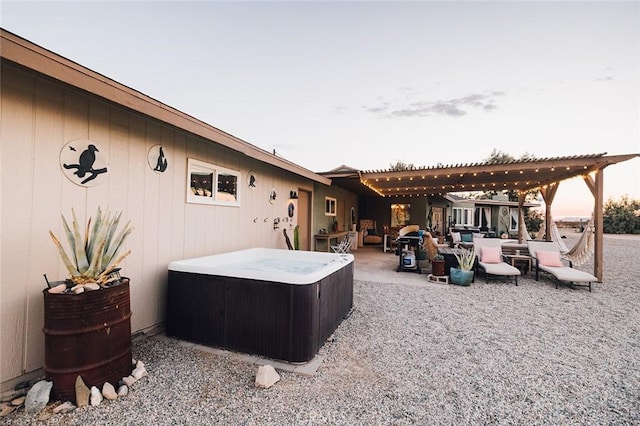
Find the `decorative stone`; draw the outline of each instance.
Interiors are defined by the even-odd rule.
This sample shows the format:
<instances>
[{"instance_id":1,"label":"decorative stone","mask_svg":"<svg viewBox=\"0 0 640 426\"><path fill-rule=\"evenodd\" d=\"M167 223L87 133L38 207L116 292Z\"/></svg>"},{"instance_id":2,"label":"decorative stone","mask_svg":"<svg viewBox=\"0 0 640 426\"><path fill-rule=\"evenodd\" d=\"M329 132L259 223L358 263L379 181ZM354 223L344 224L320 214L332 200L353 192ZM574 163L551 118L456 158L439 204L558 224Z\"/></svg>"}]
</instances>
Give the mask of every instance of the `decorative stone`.
<instances>
[{"instance_id":1,"label":"decorative stone","mask_svg":"<svg viewBox=\"0 0 640 426\"><path fill-rule=\"evenodd\" d=\"M13 405L9 403L2 403L0 406L0 417L2 417L6 416L11 413L19 407Z\"/></svg>"},{"instance_id":2,"label":"decorative stone","mask_svg":"<svg viewBox=\"0 0 640 426\"><path fill-rule=\"evenodd\" d=\"M49 401L50 393L53 385L52 381L41 380L35 384L28 392L25 401L25 411L29 413L36 413L42 410L46 406Z\"/></svg>"},{"instance_id":3,"label":"decorative stone","mask_svg":"<svg viewBox=\"0 0 640 426\"><path fill-rule=\"evenodd\" d=\"M84 292L85 290L84 286L80 285L73 287L72 290L74 294L79 294Z\"/></svg>"},{"instance_id":4,"label":"decorative stone","mask_svg":"<svg viewBox=\"0 0 640 426\"><path fill-rule=\"evenodd\" d=\"M0 402L7 402L22 396L26 396L27 393L29 389L30 385L26 388L16 388L2 393L0 397Z\"/></svg>"},{"instance_id":5,"label":"decorative stone","mask_svg":"<svg viewBox=\"0 0 640 426\"><path fill-rule=\"evenodd\" d=\"M140 379L148 374L144 366L140 367L138 367L133 370L131 376L137 380L141 380Z\"/></svg>"},{"instance_id":6,"label":"decorative stone","mask_svg":"<svg viewBox=\"0 0 640 426\"><path fill-rule=\"evenodd\" d=\"M11 401L11 405L16 406L21 406L24 404L26 397L27 396L22 396L17 398L16 398Z\"/></svg>"},{"instance_id":7,"label":"decorative stone","mask_svg":"<svg viewBox=\"0 0 640 426\"><path fill-rule=\"evenodd\" d=\"M280 377L272 365L268 364L263 366L258 367L255 382L255 386L259 388L269 388L279 381Z\"/></svg>"},{"instance_id":8,"label":"decorative stone","mask_svg":"<svg viewBox=\"0 0 640 426\"><path fill-rule=\"evenodd\" d=\"M48 290L49 293L56 294L63 293L66 289L67 288L66 284L62 283L64 284L60 284Z\"/></svg>"},{"instance_id":9,"label":"decorative stone","mask_svg":"<svg viewBox=\"0 0 640 426\"><path fill-rule=\"evenodd\" d=\"M76 405L78 407L84 407L89 405L90 393L90 389L86 385L81 377L82 376L77 376L75 383Z\"/></svg>"},{"instance_id":10,"label":"decorative stone","mask_svg":"<svg viewBox=\"0 0 640 426\"><path fill-rule=\"evenodd\" d=\"M44 410L40 412L37 419L39 420L37 421L46 421L50 419L53 415L53 414L51 410Z\"/></svg>"},{"instance_id":11,"label":"decorative stone","mask_svg":"<svg viewBox=\"0 0 640 426\"><path fill-rule=\"evenodd\" d=\"M145 366L143 361L139 360L138 361L134 363L135 368L144 368Z\"/></svg>"},{"instance_id":12,"label":"decorative stone","mask_svg":"<svg viewBox=\"0 0 640 426\"><path fill-rule=\"evenodd\" d=\"M72 402L68 401L67 401L62 404L58 406L53 409L53 413L56 414L60 413L63 414L68 413L76 409L76 407Z\"/></svg>"},{"instance_id":13,"label":"decorative stone","mask_svg":"<svg viewBox=\"0 0 640 426\"><path fill-rule=\"evenodd\" d=\"M103 397L100 391L96 386L92 386L90 390L90 402L91 406L97 406L102 402L103 398Z\"/></svg>"},{"instance_id":14,"label":"decorative stone","mask_svg":"<svg viewBox=\"0 0 640 426\"><path fill-rule=\"evenodd\" d=\"M107 382L105 382L102 389L102 395L108 400L113 400L117 399L118 395L115 390L115 389L111 383Z\"/></svg>"},{"instance_id":15,"label":"decorative stone","mask_svg":"<svg viewBox=\"0 0 640 426\"><path fill-rule=\"evenodd\" d=\"M100 288L99 284L95 283L88 283L84 285L85 291L88 291L99 290Z\"/></svg>"},{"instance_id":16,"label":"decorative stone","mask_svg":"<svg viewBox=\"0 0 640 426\"><path fill-rule=\"evenodd\" d=\"M126 396L128 393L128 386L126 385L122 385L118 388L117 395L120 397Z\"/></svg>"},{"instance_id":17,"label":"decorative stone","mask_svg":"<svg viewBox=\"0 0 640 426\"><path fill-rule=\"evenodd\" d=\"M122 381L125 385L130 386L136 382L136 379L130 375L131 376L123 377Z\"/></svg>"}]
</instances>

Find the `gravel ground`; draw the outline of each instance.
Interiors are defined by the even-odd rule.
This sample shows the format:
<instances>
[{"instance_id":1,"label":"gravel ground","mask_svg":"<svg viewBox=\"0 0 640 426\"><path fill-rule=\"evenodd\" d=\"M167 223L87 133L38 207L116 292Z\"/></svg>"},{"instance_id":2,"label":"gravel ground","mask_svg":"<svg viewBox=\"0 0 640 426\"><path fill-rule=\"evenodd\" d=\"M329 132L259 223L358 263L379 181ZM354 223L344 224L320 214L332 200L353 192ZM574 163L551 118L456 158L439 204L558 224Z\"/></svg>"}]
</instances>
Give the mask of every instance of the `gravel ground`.
<instances>
[{"instance_id":1,"label":"gravel ground","mask_svg":"<svg viewBox=\"0 0 640 426\"><path fill-rule=\"evenodd\" d=\"M640 424L640 236L605 236L605 282L595 284L592 294L583 288L575 290L563 286L556 290L553 282L522 277L517 285L498 282L484 283L483 277L469 287L427 283L425 275L395 272L397 256L372 249L357 249L353 314L334 332L335 340L324 346L325 361L312 378L281 372L281 381L269 389L254 388L256 365L193 349L161 335L135 340L133 356L144 361L150 374L134 385L127 397L38 421L39 416L18 411L0 420L8 424L121 424L187 425L208 424L278 425L289 424L568 424ZM570 234L566 245L570 247L576 237ZM592 262L580 268L592 272Z\"/></svg>"}]
</instances>

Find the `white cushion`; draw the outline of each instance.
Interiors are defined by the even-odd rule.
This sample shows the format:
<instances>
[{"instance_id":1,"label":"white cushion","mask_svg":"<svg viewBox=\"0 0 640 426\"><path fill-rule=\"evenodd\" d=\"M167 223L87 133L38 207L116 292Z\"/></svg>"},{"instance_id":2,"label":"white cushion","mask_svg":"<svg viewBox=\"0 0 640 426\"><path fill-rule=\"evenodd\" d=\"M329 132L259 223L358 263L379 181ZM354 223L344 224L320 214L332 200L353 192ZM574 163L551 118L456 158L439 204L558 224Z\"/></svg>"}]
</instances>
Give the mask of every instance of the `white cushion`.
<instances>
[{"instance_id":1,"label":"white cushion","mask_svg":"<svg viewBox=\"0 0 640 426\"><path fill-rule=\"evenodd\" d=\"M484 269L487 274L508 276L521 275L521 273L519 269L508 264L504 262L498 263L489 263L479 262L479 266Z\"/></svg>"},{"instance_id":2,"label":"white cushion","mask_svg":"<svg viewBox=\"0 0 640 426\"><path fill-rule=\"evenodd\" d=\"M547 272L555 276L559 281L574 282L597 282L597 278L589 273L569 267L565 266L559 267L551 267L538 264L539 269Z\"/></svg>"}]
</instances>

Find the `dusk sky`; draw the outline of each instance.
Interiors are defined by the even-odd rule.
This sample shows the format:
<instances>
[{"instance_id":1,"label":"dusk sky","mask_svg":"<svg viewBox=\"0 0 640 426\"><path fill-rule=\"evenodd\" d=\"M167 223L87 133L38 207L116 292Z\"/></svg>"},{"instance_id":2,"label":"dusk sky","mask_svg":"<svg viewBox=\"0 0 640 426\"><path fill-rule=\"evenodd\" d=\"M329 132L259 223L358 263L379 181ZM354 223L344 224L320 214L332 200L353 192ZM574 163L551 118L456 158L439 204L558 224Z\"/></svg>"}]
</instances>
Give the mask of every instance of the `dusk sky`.
<instances>
[{"instance_id":1,"label":"dusk sky","mask_svg":"<svg viewBox=\"0 0 640 426\"><path fill-rule=\"evenodd\" d=\"M129 2L20 2L1 0L0 23L3 28L257 146L319 173L345 164L362 170L385 169L399 160L419 167L481 162L495 149L519 157L524 153L545 157L601 153L616 154L640 153L640 2ZM640 157L605 169L605 200L624 196L640 200ZM561 184L553 206L553 216L590 215L594 200L581 178Z\"/></svg>"}]
</instances>

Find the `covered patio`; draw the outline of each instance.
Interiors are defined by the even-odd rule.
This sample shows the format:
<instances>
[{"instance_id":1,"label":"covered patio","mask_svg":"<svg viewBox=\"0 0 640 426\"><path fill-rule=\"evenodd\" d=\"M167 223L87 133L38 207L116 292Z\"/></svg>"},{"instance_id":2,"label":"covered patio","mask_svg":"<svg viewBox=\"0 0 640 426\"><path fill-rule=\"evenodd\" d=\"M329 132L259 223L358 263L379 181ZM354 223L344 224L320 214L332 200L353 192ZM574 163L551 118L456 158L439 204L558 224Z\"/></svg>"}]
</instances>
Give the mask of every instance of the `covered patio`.
<instances>
[{"instance_id":1,"label":"covered patio","mask_svg":"<svg viewBox=\"0 0 640 426\"><path fill-rule=\"evenodd\" d=\"M403 170L371 170L361 171L345 168L338 169L322 175L332 179L333 184L363 195L374 193L381 197L413 198L443 196L449 193L461 192L514 190L519 192L518 209L522 209L527 191L538 188L545 202L546 234L545 239L550 240L551 218L551 207L561 181L581 176L594 198L593 210L595 234L594 246L594 274L601 282L603 277L603 207L604 169L609 166L638 157L640 153L617 155L610 155L606 153L499 162L485 162L414 168ZM525 240L523 223L519 221L518 228L519 242Z\"/></svg>"}]
</instances>

